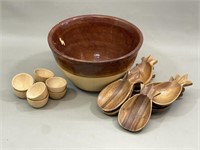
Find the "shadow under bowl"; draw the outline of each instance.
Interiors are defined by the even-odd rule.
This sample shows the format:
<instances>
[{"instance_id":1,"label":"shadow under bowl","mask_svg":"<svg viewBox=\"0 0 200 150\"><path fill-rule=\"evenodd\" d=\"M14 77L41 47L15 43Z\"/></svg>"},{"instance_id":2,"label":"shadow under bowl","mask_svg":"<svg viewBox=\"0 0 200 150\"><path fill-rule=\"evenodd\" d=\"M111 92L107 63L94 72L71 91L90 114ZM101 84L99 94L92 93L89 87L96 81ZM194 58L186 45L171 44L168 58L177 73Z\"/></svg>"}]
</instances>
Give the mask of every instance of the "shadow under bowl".
<instances>
[{"instance_id":1,"label":"shadow under bowl","mask_svg":"<svg viewBox=\"0 0 200 150\"><path fill-rule=\"evenodd\" d=\"M56 61L58 65L65 74L75 85L81 89L88 91L99 91L108 84L124 75L127 70L132 66L136 58L138 52L141 46L143 41L143 37L141 32L136 26L129 22L122 19L110 16L98 15L84 15L70 18L62 21L54 26L50 31L48 35L48 43L51 49Z\"/></svg>"}]
</instances>

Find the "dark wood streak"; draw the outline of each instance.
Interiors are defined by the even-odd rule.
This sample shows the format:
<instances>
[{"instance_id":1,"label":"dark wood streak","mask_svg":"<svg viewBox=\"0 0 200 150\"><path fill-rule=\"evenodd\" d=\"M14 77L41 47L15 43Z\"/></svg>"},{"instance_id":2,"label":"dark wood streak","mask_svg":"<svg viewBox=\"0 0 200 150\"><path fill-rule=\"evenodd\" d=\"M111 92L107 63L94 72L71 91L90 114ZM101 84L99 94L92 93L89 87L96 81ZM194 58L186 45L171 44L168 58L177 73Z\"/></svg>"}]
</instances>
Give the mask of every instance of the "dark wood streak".
<instances>
[{"instance_id":1,"label":"dark wood streak","mask_svg":"<svg viewBox=\"0 0 200 150\"><path fill-rule=\"evenodd\" d=\"M143 102L135 118L133 122L132 121L131 129L136 130L139 128L142 128L139 126L138 125L143 117L147 115L146 114L145 112L148 108L149 103L150 105L150 100L147 96L143 101ZM143 125L146 124L147 120L148 122L148 117L143 124ZM150 116L151 112L151 110L149 113Z\"/></svg>"},{"instance_id":2,"label":"dark wood streak","mask_svg":"<svg viewBox=\"0 0 200 150\"><path fill-rule=\"evenodd\" d=\"M131 118L132 116L133 120L136 115L132 115L132 114L136 114L138 112L139 108L139 106L142 104L138 103L137 102L137 101L142 103L143 101L137 99L141 99L139 98L143 95L138 95L138 96L134 101L134 103L133 101L129 109L130 111L131 112L127 114L122 123L123 126L127 126L125 125L129 124L130 120L130 116ZM132 99L131 97L130 102ZM127 109L125 108L124 108L122 109ZM126 110L124 111L129 111L127 110Z\"/></svg>"},{"instance_id":3,"label":"dark wood streak","mask_svg":"<svg viewBox=\"0 0 200 150\"><path fill-rule=\"evenodd\" d=\"M138 124L142 118L145 112L148 107L149 102L150 102L149 98L144 95L139 95L134 101L131 105L129 109L130 109L130 111L126 116L122 122L122 126L126 129L133 131L137 130L138 126Z\"/></svg>"},{"instance_id":4,"label":"dark wood streak","mask_svg":"<svg viewBox=\"0 0 200 150\"><path fill-rule=\"evenodd\" d=\"M105 102L101 107L103 108L107 108L105 107L114 101L117 100L116 97L118 98L120 93L124 94L123 93L122 91L127 90L123 88L126 82L127 81L121 81L124 83L120 84L120 86L118 86L114 92L112 94ZM123 100L123 96L122 97L121 95L120 100ZM108 92L110 92L110 90L107 90L109 91L104 94L107 95ZM112 103L116 105L119 103L114 102L116 103Z\"/></svg>"}]
</instances>

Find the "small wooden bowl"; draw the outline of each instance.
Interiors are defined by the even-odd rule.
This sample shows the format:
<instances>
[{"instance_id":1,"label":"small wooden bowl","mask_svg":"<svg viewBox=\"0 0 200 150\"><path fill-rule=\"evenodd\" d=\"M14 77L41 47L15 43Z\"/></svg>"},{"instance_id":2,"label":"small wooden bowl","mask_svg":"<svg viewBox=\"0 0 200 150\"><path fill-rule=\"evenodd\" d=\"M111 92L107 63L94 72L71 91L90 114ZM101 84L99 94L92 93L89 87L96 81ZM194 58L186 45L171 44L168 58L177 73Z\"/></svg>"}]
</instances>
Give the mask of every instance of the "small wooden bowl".
<instances>
[{"instance_id":1,"label":"small wooden bowl","mask_svg":"<svg viewBox=\"0 0 200 150\"><path fill-rule=\"evenodd\" d=\"M53 77L54 75L54 74L51 70L43 68L36 68L34 71L34 77L37 82L44 82L49 78Z\"/></svg>"},{"instance_id":2,"label":"small wooden bowl","mask_svg":"<svg viewBox=\"0 0 200 150\"><path fill-rule=\"evenodd\" d=\"M49 93L44 99L40 100L30 100L28 97L27 100L28 104L35 108L39 108L43 107L47 104L49 97Z\"/></svg>"},{"instance_id":3,"label":"small wooden bowl","mask_svg":"<svg viewBox=\"0 0 200 150\"><path fill-rule=\"evenodd\" d=\"M29 88L33 85L34 81L33 77L30 75L26 73L20 73L16 75L15 75L12 80L12 87L17 91L23 91L23 92L28 90L28 88Z\"/></svg>"},{"instance_id":4,"label":"small wooden bowl","mask_svg":"<svg viewBox=\"0 0 200 150\"><path fill-rule=\"evenodd\" d=\"M48 88L49 92L54 92L55 93L62 92L66 89L67 85L67 81L63 78L61 77L52 77L48 79L47 78L46 82L45 82Z\"/></svg>"},{"instance_id":5,"label":"small wooden bowl","mask_svg":"<svg viewBox=\"0 0 200 150\"><path fill-rule=\"evenodd\" d=\"M26 91L17 91L17 90L13 88L13 91L16 96L22 99L25 99L26 97Z\"/></svg>"},{"instance_id":6,"label":"small wooden bowl","mask_svg":"<svg viewBox=\"0 0 200 150\"><path fill-rule=\"evenodd\" d=\"M26 97L31 100L39 100L37 101L43 100L46 96L47 98L48 92L46 85L42 82L38 82L34 84L27 90Z\"/></svg>"},{"instance_id":7,"label":"small wooden bowl","mask_svg":"<svg viewBox=\"0 0 200 150\"><path fill-rule=\"evenodd\" d=\"M67 89L63 90L65 91L59 92L53 92L49 91L49 94L50 98L54 100L58 100L65 96Z\"/></svg>"}]
</instances>

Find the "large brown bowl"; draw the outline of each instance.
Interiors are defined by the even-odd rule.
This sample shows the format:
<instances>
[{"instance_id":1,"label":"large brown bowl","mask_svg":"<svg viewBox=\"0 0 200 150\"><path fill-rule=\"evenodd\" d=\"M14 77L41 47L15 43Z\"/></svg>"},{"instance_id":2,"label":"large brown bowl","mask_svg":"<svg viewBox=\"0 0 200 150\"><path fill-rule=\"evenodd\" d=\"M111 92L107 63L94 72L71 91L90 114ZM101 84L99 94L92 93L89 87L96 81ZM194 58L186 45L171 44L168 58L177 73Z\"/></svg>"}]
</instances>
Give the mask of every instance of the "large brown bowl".
<instances>
[{"instance_id":1,"label":"large brown bowl","mask_svg":"<svg viewBox=\"0 0 200 150\"><path fill-rule=\"evenodd\" d=\"M124 75L124 74L133 64L136 58L138 52L142 44L143 40L142 34L140 30L134 25L122 19L110 16L98 15L85 15L81 16L78 16L67 19L55 25L50 31L48 37L48 42L56 61L61 69L63 70L66 75L75 85L84 90L91 91L99 91L109 83L115 80Z\"/></svg>"}]
</instances>

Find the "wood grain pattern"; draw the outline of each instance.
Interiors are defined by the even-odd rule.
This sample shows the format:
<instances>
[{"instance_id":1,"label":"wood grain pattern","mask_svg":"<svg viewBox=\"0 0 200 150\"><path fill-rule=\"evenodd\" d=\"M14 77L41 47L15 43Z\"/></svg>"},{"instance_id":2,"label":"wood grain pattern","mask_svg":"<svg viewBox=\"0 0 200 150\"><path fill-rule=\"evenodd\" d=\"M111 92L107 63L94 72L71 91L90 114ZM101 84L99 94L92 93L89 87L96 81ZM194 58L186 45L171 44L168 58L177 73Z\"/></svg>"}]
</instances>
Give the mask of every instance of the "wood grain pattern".
<instances>
[{"instance_id":1,"label":"wood grain pattern","mask_svg":"<svg viewBox=\"0 0 200 150\"><path fill-rule=\"evenodd\" d=\"M149 85L151 86L144 86L141 91L140 94L134 96L128 99L121 107L119 111L118 120L119 124L125 129L134 132L139 131L145 127L149 120L151 115L152 109L152 98L159 94L154 88L153 85Z\"/></svg>"},{"instance_id":2,"label":"wood grain pattern","mask_svg":"<svg viewBox=\"0 0 200 150\"><path fill-rule=\"evenodd\" d=\"M120 79L110 84L102 90L98 96L97 101L98 106L104 111L112 111L116 109L126 101L131 93L133 85L131 85L129 81L125 79Z\"/></svg>"},{"instance_id":3,"label":"wood grain pattern","mask_svg":"<svg viewBox=\"0 0 200 150\"><path fill-rule=\"evenodd\" d=\"M127 130L134 132L141 130L148 122L151 114L152 109L152 105L151 101L146 95L140 94L138 95L136 95L127 100L122 106L119 111L118 117L118 121L121 126Z\"/></svg>"},{"instance_id":4,"label":"wood grain pattern","mask_svg":"<svg viewBox=\"0 0 200 150\"><path fill-rule=\"evenodd\" d=\"M119 108L113 111L107 112L109 111L105 112L107 111L103 111L103 113L110 116L114 116L118 114L119 110Z\"/></svg>"}]
</instances>

